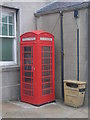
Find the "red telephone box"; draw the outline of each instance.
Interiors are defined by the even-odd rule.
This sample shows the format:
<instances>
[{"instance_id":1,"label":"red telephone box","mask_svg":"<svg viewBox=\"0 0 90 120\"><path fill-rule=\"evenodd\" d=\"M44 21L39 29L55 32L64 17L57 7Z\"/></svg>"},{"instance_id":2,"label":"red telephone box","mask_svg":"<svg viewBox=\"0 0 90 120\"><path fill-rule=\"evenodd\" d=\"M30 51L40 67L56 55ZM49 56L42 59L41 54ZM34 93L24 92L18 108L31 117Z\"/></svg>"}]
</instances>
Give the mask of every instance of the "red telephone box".
<instances>
[{"instance_id":1,"label":"red telephone box","mask_svg":"<svg viewBox=\"0 0 90 120\"><path fill-rule=\"evenodd\" d=\"M20 36L21 39L20 44L20 66L21 84L21 101L27 102L31 104L37 105L38 106L48 102L55 101L55 79L54 57L54 36L50 33L43 31L33 31L31 32L27 32Z\"/></svg>"}]
</instances>

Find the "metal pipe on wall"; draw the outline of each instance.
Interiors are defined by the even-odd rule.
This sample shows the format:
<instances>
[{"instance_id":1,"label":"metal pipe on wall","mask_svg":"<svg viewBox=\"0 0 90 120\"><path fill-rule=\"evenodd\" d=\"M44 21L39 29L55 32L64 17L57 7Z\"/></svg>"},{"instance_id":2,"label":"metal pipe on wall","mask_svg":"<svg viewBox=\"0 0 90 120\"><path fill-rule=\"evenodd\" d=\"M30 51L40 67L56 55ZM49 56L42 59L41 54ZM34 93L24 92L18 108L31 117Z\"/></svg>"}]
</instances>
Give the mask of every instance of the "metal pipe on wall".
<instances>
[{"instance_id":1,"label":"metal pipe on wall","mask_svg":"<svg viewBox=\"0 0 90 120\"><path fill-rule=\"evenodd\" d=\"M79 29L77 27L77 79L79 82Z\"/></svg>"},{"instance_id":2,"label":"metal pipe on wall","mask_svg":"<svg viewBox=\"0 0 90 120\"><path fill-rule=\"evenodd\" d=\"M63 84L64 76L64 62L63 64L64 58L63 57L64 53L63 48L63 13L64 12L60 11L60 19L61 17L60 22L61 28L60 26L61 32L61 72L62 86L62 97L64 101L64 82Z\"/></svg>"},{"instance_id":3,"label":"metal pipe on wall","mask_svg":"<svg viewBox=\"0 0 90 120\"><path fill-rule=\"evenodd\" d=\"M76 22L77 30L77 79L79 82L79 30L78 21L77 20L79 16L78 15L78 10L74 10L74 17Z\"/></svg>"}]
</instances>

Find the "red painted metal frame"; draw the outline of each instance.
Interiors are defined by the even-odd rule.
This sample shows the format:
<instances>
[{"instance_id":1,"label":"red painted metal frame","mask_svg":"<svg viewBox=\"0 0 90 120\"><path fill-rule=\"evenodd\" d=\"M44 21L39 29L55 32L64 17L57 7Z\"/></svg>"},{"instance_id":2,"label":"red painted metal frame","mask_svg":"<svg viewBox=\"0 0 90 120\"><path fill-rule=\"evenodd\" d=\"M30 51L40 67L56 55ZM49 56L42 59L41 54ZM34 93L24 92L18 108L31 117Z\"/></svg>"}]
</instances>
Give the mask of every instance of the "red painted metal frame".
<instances>
[{"instance_id":1,"label":"red painted metal frame","mask_svg":"<svg viewBox=\"0 0 90 120\"><path fill-rule=\"evenodd\" d=\"M20 42L20 70L21 92L21 101L31 103L29 104L39 105L49 102L54 101L55 99L55 69L54 52L54 36L51 34L47 32L41 31L31 31L33 32L28 32L20 36L21 41ZM23 81L25 80L24 77L25 72L24 67L25 67L24 63L24 59L29 59L30 61L31 57L30 59L28 58L24 58L24 52L25 54L24 47L33 47L33 63L31 67L31 71L30 72L33 72L33 86L32 91L33 89L33 94L28 95L24 94L24 90L27 91L27 90L29 91L30 89L29 90L25 88L24 88L27 83L29 87L30 83ZM51 88L44 88L43 90L43 86L44 86L42 82L42 52L46 53L45 52L45 51L41 51L43 50L41 49L45 47L49 47L51 51L47 51L48 52L50 52L50 58L46 57L46 59L50 59L50 62L51 65L49 70L44 70L45 74L46 72L49 73L49 71L51 76L50 78L50 82L43 83L46 84L50 85ZM29 38L32 37L36 37L36 40L28 41L22 41L23 38ZM40 40L40 37L51 38L52 38L52 41L46 40ZM50 89L50 92L51 93L47 94L42 91L46 91L45 90L47 91L47 89ZM28 72L30 71L26 70L26 72ZM52 65L52 69L51 67ZM42 94L44 93L44 95ZM51 59L52 57L52 60ZM51 62L52 61L52 64ZM51 70L53 71L50 71ZM45 79L45 76L44 77Z\"/></svg>"}]
</instances>

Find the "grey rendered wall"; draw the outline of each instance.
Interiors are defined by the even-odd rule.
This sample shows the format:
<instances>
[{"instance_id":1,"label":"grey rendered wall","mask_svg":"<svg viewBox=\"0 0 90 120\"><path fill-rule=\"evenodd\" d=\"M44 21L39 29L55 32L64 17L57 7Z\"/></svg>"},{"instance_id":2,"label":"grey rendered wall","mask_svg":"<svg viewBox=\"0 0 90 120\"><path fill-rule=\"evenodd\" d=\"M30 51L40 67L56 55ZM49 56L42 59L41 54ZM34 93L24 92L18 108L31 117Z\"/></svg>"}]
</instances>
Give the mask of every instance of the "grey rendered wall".
<instances>
[{"instance_id":1,"label":"grey rendered wall","mask_svg":"<svg viewBox=\"0 0 90 120\"><path fill-rule=\"evenodd\" d=\"M86 9L82 9L80 10L79 11L79 18L77 19L77 23L76 25L76 21L74 17L74 11L63 12L63 37L64 55L64 79L69 80L77 80L77 24L80 32L79 39L79 74L79 79L80 81L84 81L88 82L88 23L88 10ZM60 31L60 17L58 13L57 14L55 13L56 14L51 14L38 17L37 18L37 29L41 29L46 30L53 33L54 34L55 38L55 73L55 90L56 98L62 98L61 89L62 85L61 84L61 67L60 62L61 64L60 55L61 57L60 48L60 42L61 38ZM87 93L86 95L86 102L87 100ZM54 31L53 29L55 27ZM59 16L59 21L58 19ZM55 24L56 22L56 26ZM53 30L53 32L51 31Z\"/></svg>"},{"instance_id":2,"label":"grey rendered wall","mask_svg":"<svg viewBox=\"0 0 90 120\"><path fill-rule=\"evenodd\" d=\"M0 100L5 100L3 101L12 100L16 100L20 98L20 35L24 33L25 32L32 30L36 29L35 28L35 21L34 12L45 4L44 2L16 2L18 3L14 2L9 2L5 3L6 2L2 3L3 6L7 6L9 10L10 7L11 9L11 7L16 9L17 11L17 30L16 28L17 36L16 38L17 42L17 65L9 66L4 66L2 67L2 71L0 71L0 93L3 93L1 94L0 95Z\"/></svg>"},{"instance_id":3,"label":"grey rendered wall","mask_svg":"<svg viewBox=\"0 0 90 120\"><path fill-rule=\"evenodd\" d=\"M63 14L63 39L64 53L64 79L72 79L76 80L77 79L77 75L76 70L77 72L77 68L76 63L77 65L76 48L77 47L76 44L77 44L76 41L77 37L76 39L76 25L75 20L73 16L73 12L67 12Z\"/></svg>"},{"instance_id":4,"label":"grey rendered wall","mask_svg":"<svg viewBox=\"0 0 90 120\"><path fill-rule=\"evenodd\" d=\"M85 98L85 103L88 104L88 33L89 35L88 30L88 9L83 9L82 11L81 9L79 13L80 17L79 25L80 27L80 54L79 52L80 56L80 62L79 60L80 66L79 65L80 68L80 72L79 70L80 76L80 81L85 81L87 84L87 86Z\"/></svg>"},{"instance_id":5,"label":"grey rendered wall","mask_svg":"<svg viewBox=\"0 0 90 120\"><path fill-rule=\"evenodd\" d=\"M90 44L90 21L89 23L90 17L90 7L89 5L88 14L88 91L90 91L90 86L89 88L90 83L89 78L90 80L90 46L89 48ZM90 92L88 92L88 105L90 108Z\"/></svg>"},{"instance_id":6,"label":"grey rendered wall","mask_svg":"<svg viewBox=\"0 0 90 120\"><path fill-rule=\"evenodd\" d=\"M1 88L2 84L2 75L1 73L0 76L0 98L3 98L2 97L2 86ZM2 58L2 40L0 39L1 40L0 49L0 61ZM0 14L2 10L1 6L0 5ZM2 69L2 68L0 66L0 70L2 74ZM0 114L2 110L0 108ZM1 99L0 100L1 103Z\"/></svg>"},{"instance_id":7,"label":"grey rendered wall","mask_svg":"<svg viewBox=\"0 0 90 120\"><path fill-rule=\"evenodd\" d=\"M18 67L10 67L12 68L7 69L9 68L6 69L6 68L2 70L2 73L0 71L0 76L2 74L2 84L0 84L0 86L2 89L2 99L3 101L10 100L18 100L20 97L20 68Z\"/></svg>"},{"instance_id":8,"label":"grey rendered wall","mask_svg":"<svg viewBox=\"0 0 90 120\"><path fill-rule=\"evenodd\" d=\"M80 66L80 79L81 81L85 81L88 82L88 9L83 9L85 10L80 10L79 15L80 13L80 20L79 24L80 28L80 62L79 60Z\"/></svg>"},{"instance_id":9,"label":"grey rendered wall","mask_svg":"<svg viewBox=\"0 0 90 120\"><path fill-rule=\"evenodd\" d=\"M77 19L77 25L76 25L76 21L74 17L74 11L69 12L65 12L63 16L63 21L64 25L63 23L64 32L63 30L64 34L63 36L64 40L64 79L78 80L77 79L77 32L76 34L77 30L77 26L78 24L79 32L80 30L79 39L79 80L82 81L86 81L88 84L88 9L81 9L83 10L79 10L79 18ZM86 100L87 102L88 89L86 90L87 92L86 96Z\"/></svg>"},{"instance_id":10,"label":"grey rendered wall","mask_svg":"<svg viewBox=\"0 0 90 120\"><path fill-rule=\"evenodd\" d=\"M51 14L38 17L37 18L37 27L38 31L39 29L47 31L53 34L55 38L55 94L56 98L62 98L61 89L61 85L62 87L61 82L61 59L60 61L61 57L60 59L61 53L60 49L61 50L60 44L61 46L60 41L60 17L59 13L55 14Z\"/></svg>"},{"instance_id":11,"label":"grey rendered wall","mask_svg":"<svg viewBox=\"0 0 90 120\"><path fill-rule=\"evenodd\" d=\"M64 44L64 79L77 79L77 28L76 21L74 17L74 11L70 11L72 12L65 12L63 15L63 26L64 32L63 30L64 36L63 34ZM80 32L79 33L79 69L80 67L79 71L80 77L79 75L79 80L82 81L86 81L87 83L88 75L88 71L87 66L88 68L88 23L87 25L88 21L88 10L86 9L81 9L83 10L79 10L79 18L77 20L78 27Z\"/></svg>"}]
</instances>

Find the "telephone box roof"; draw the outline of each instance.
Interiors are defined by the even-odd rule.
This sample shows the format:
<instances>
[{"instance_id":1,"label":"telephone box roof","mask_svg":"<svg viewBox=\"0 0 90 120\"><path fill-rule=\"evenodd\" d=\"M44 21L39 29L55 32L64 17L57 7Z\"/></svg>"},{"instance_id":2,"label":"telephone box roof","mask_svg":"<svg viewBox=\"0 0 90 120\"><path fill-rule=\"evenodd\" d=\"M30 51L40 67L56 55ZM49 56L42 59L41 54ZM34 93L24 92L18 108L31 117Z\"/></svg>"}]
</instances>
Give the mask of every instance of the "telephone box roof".
<instances>
[{"instance_id":1,"label":"telephone box roof","mask_svg":"<svg viewBox=\"0 0 90 120\"><path fill-rule=\"evenodd\" d=\"M40 30L32 30L34 31L26 32L19 37L21 37L26 35L27 34L34 34L39 35L43 33L46 33L52 36L54 35L50 33L51 32Z\"/></svg>"}]
</instances>

